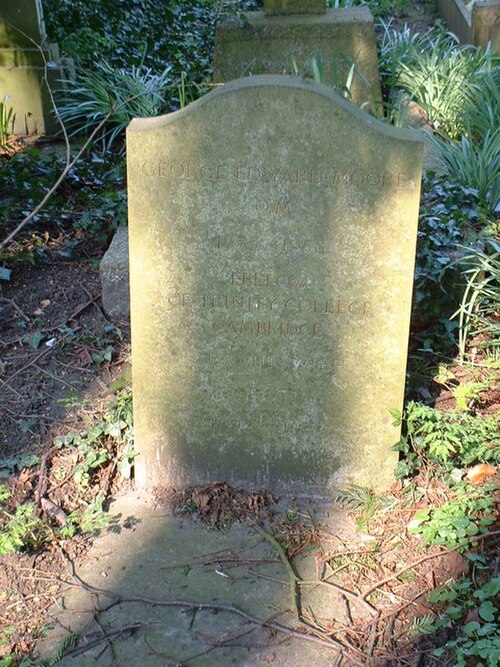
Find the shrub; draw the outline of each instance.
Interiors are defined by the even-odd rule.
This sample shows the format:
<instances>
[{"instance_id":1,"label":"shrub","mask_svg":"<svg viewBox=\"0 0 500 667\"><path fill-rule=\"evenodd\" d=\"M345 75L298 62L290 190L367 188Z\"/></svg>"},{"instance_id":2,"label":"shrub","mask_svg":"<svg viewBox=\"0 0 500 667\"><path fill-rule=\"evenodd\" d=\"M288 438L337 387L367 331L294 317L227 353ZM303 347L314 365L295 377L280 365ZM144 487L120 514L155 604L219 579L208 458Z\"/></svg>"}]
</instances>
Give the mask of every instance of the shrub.
<instances>
[{"instance_id":1,"label":"shrub","mask_svg":"<svg viewBox=\"0 0 500 667\"><path fill-rule=\"evenodd\" d=\"M60 116L69 129L71 136L82 132L88 135L103 123L98 135L104 149L109 149L117 139L123 139L124 130L134 117L144 117L157 115L164 111L166 106L165 97L166 89L172 85L171 68L167 66L160 75L145 67L132 67L128 69L120 69L104 62L97 66L96 70L81 74L75 82L67 81L68 86L61 101Z\"/></svg>"}]
</instances>

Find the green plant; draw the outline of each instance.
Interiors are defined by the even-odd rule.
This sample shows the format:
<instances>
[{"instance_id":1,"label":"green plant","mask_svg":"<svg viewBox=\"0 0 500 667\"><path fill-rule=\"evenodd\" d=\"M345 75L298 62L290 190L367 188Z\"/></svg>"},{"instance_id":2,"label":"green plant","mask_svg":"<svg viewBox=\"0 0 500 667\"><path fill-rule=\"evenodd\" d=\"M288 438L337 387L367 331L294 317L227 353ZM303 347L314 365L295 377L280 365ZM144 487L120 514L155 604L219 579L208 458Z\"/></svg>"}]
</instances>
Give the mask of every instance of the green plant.
<instances>
[{"instance_id":1,"label":"green plant","mask_svg":"<svg viewBox=\"0 0 500 667\"><path fill-rule=\"evenodd\" d=\"M72 432L54 439L54 445L58 447L73 447L78 453L79 461L74 470L73 475L76 482L84 488L88 487L92 480L93 475L99 470L102 465L109 462L112 458L116 459L119 472L124 478L129 479L132 475L133 461L136 455L133 445L132 410L132 397L130 388L126 388L117 392L115 399L104 413L96 418L94 424L89 428L79 433Z\"/></svg>"},{"instance_id":2,"label":"green plant","mask_svg":"<svg viewBox=\"0 0 500 667\"><path fill-rule=\"evenodd\" d=\"M3 514L7 520L0 531L0 554L4 554L26 550L37 549L45 543L48 538L48 532L47 527L42 520L37 517L34 512L34 505L31 503L23 503L16 508L15 514L10 513L4 509L0 509L0 514Z\"/></svg>"},{"instance_id":3,"label":"green plant","mask_svg":"<svg viewBox=\"0 0 500 667\"><path fill-rule=\"evenodd\" d=\"M433 625L434 632L446 628L448 637L451 632L455 636L444 644L433 652L437 658L448 652L455 655L454 665L461 667L471 664L480 665L484 667L496 667L500 661L500 628L498 624L498 610L495 600L500 592L500 577L496 575L483 583L475 578L467 578L431 592L428 597L430 602L444 607Z\"/></svg>"},{"instance_id":4,"label":"green plant","mask_svg":"<svg viewBox=\"0 0 500 667\"><path fill-rule=\"evenodd\" d=\"M498 415L484 416L473 416L469 414L455 411L445 413L423 404L411 401L407 404L403 417L405 435L395 449L405 455L399 463L396 472L396 478L402 478L414 473L420 465L427 463L442 472L450 472L455 468L462 468L481 462L496 464L500 463L500 435ZM394 413L395 424L401 424L401 415Z\"/></svg>"},{"instance_id":5,"label":"green plant","mask_svg":"<svg viewBox=\"0 0 500 667\"><path fill-rule=\"evenodd\" d=\"M478 229L486 228L489 220L477 204L477 200L472 191L455 183L448 178L436 178L431 175L424 178L423 187L424 191L419 215L413 308L413 319L422 323L432 322L438 320L445 329L450 330L450 320L463 293L457 261L478 243ZM437 342L444 343L442 334Z\"/></svg>"},{"instance_id":6,"label":"green plant","mask_svg":"<svg viewBox=\"0 0 500 667\"><path fill-rule=\"evenodd\" d=\"M83 513L80 518L80 528L83 533L95 533L98 529L109 525L110 517L103 508L103 505L105 498L99 495L95 500Z\"/></svg>"},{"instance_id":7,"label":"green plant","mask_svg":"<svg viewBox=\"0 0 500 667\"><path fill-rule=\"evenodd\" d=\"M55 667L62 659L66 650L76 642L78 636L77 633L69 633L60 639L55 648L51 657L46 661L39 662L36 667Z\"/></svg>"},{"instance_id":8,"label":"green plant","mask_svg":"<svg viewBox=\"0 0 500 667\"><path fill-rule=\"evenodd\" d=\"M102 142L103 150L108 150L118 138L123 139L125 129L133 118L158 115L165 110L165 92L168 86L172 86L171 67L167 66L160 74L156 74L149 68L141 66L124 69L116 68L104 61L98 64L95 71L82 72L76 81L66 81L67 86L61 99L59 112L62 120L67 124L71 136L81 133L89 134L104 122L103 127L99 130L97 138Z\"/></svg>"},{"instance_id":9,"label":"green plant","mask_svg":"<svg viewBox=\"0 0 500 667\"><path fill-rule=\"evenodd\" d=\"M180 76L181 71L188 71L190 80L200 80L206 77L214 35L215 19L220 8L219 3L205 0L172 0L168 3L149 0L134 1L130 7L124 8L123 0L44 0L44 14L50 41L57 41L67 53L75 58L79 66L91 67L100 60L108 60L114 67L127 68L143 64L159 72L168 62L172 65L175 79ZM237 13L239 9L251 8L252 2L238 2L224 3L226 8Z\"/></svg>"},{"instance_id":10,"label":"green plant","mask_svg":"<svg viewBox=\"0 0 500 667\"><path fill-rule=\"evenodd\" d=\"M500 132L493 126L478 141L474 141L473 133L467 121L460 141L446 140L432 135L431 140L446 165L451 178L463 186L472 189L479 202L487 212L493 215L500 210Z\"/></svg>"},{"instance_id":11,"label":"green plant","mask_svg":"<svg viewBox=\"0 0 500 667\"><path fill-rule=\"evenodd\" d=\"M440 507L420 510L416 512L408 527L408 532L422 536L423 545L431 544L466 550L470 542L470 538L481 533L487 532L489 526L495 522L495 502L491 492L495 490L495 484L486 484L479 489L462 482L455 486L456 498L446 503Z\"/></svg>"},{"instance_id":12,"label":"green plant","mask_svg":"<svg viewBox=\"0 0 500 667\"><path fill-rule=\"evenodd\" d=\"M0 657L0 667L34 667L35 663L28 657L21 658L19 662L19 656L8 654Z\"/></svg>"},{"instance_id":13,"label":"green plant","mask_svg":"<svg viewBox=\"0 0 500 667\"><path fill-rule=\"evenodd\" d=\"M476 382L471 381L469 382L462 382L453 388L452 392L456 402L456 408L460 411L469 411L479 399L481 392L488 388L490 383L488 381Z\"/></svg>"},{"instance_id":14,"label":"green plant","mask_svg":"<svg viewBox=\"0 0 500 667\"><path fill-rule=\"evenodd\" d=\"M369 90L371 88L370 84L356 64L353 60L342 56L339 57L339 61L332 61L329 67L323 60L321 56L318 54L307 61L305 76L308 76L319 83L330 86L336 90L344 97L349 99L351 96L351 90L354 78L359 78ZM300 70L296 60L292 56L292 71L295 76L302 76L304 75ZM340 71L344 72L347 66L347 74L342 75ZM367 100L362 104L369 104L372 100Z\"/></svg>"},{"instance_id":15,"label":"green plant","mask_svg":"<svg viewBox=\"0 0 500 667\"><path fill-rule=\"evenodd\" d=\"M336 9L341 8L350 8L359 4L359 0L327 0L327 7Z\"/></svg>"},{"instance_id":16,"label":"green plant","mask_svg":"<svg viewBox=\"0 0 500 667\"><path fill-rule=\"evenodd\" d=\"M411 0L327 0L327 6L331 8L347 8L367 4L376 20L389 15L394 16L401 15L409 5Z\"/></svg>"},{"instance_id":17,"label":"green plant","mask_svg":"<svg viewBox=\"0 0 500 667\"><path fill-rule=\"evenodd\" d=\"M55 255L66 257L77 257L83 247L88 258L90 240L94 254L107 246L110 231L126 221L126 192L124 186L124 165L122 157L109 153L105 160L93 150L80 158L78 166L70 172L61 187L28 225L19 240L0 253L0 264L3 260L10 265L20 263L34 264L53 259ZM54 182L64 167L64 160L55 153L27 146L22 152L14 155L2 165L0 172L0 192L4 206L0 208L0 236L5 237L24 216L26 212L34 208Z\"/></svg>"},{"instance_id":18,"label":"green plant","mask_svg":"<svg viewBox=\"0 0 500 667\"><path fill-rule=\"evenodd\" d=\"M6 459L0 459L0 478L5 477L9 477L13 472L18 471L20 472L22 469L32 467L38 464L40 460L38 455L28 453L24 453L12 458ZM0 485L0 490L2 486Z\"/></svg>"},{"instance_id":19,"label":"green plant","mask_svg":"<svg viewBox=\"0 0 500 667\"><path fill-rule=\"evenodd\" d=\"M13 108L7 106L7 102L10 98L10 96L6 94L0 102L0 147L4 147L7 143L10 132L12 132L16 117Z\"/></svg>"},{"instance_id":20,"label":"green plant","mask_svg":"<svg viewBox=\"0 0 500 667\"><path fill-rule=\"evenodd\" d=\"M488 348L500 346L500 322L498 322L497 315L500 308L500 251L489 254L477 249L462 258L461 263L464 268L463 273L467 281L467 285L463 295L459 310L453 315L459 317L459 347L460 359L464 359L468 343L473 339L480 338L476 344ZM497 248L496 243L491 242L492 248Z\"/></svg>"},{"instance_id":21,"label":"green plant","mask_svg":"<svg viewBox=\"0 0 500 667\"><path fill-rule=\"evenodd\" d=\"M495 129L498 123L498 119L500 116L500 67L497 66L493 71L489 71L481 72L478 76L478 85L473 92L473 101L471 105L464 110L472 136L479 139L483 138L487 132Z\"/></svg>"},{"instance_id":22,"label":"green plant","mask_svg":"<svg viewBox=\"0 0 500 667\"><path fill-rule=\"evenodd\" d=\"M500 57L488 49L484 51L479 48L467 46L459 46L452 35L443 32L427 36L424 49L420 43L411 44L404 53L404 57L401 61L399 75L393 80L393 84L404 88L424 109L432 126L452 138L460 137L466 130L465 111L477 108L480 86L486 73L496 73Z\"/></svg>"},{"instance_id":23,"label":"green plant","mask_svg":"<svg viewBox=\"0 0 500 667\"><path fill-rule=\"evenodd\" d=\"M372 489L357 485L353 485L343 490L335 492L332 499L334 503L341 505L358 515L356 518L356 525L358 530L364 532L369 532L369 522L377 512L392 505L395 501L394 497L389 494L382 496L377 496Z\"/></svg>"},{"instance_id":24,"label":"green plant","mask_svg":"<svg viewBox=\"0 0 500 667\"><path fill-rule=\"evenodd\" d=\"M402 63L411 63L414 58L414 54L429 48L434 33L430 30L424 33L412 32L407 23L400 29L392 28L392 18L385 23L382 19L379 25L381 29L381 37L378 41L379 66L382 88L387 98L392 92L396 93L398 87L401 67Z\"/></svg>"}]
</instances>

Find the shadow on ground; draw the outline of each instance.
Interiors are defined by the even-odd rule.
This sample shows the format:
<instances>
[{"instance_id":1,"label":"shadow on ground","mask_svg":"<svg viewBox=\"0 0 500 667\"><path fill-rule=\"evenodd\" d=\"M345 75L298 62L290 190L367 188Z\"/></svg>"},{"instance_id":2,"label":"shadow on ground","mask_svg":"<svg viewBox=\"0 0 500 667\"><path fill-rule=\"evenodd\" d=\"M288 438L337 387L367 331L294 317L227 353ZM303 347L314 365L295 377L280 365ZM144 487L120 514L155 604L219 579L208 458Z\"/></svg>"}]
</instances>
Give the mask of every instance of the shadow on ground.
<instances>
[{"instance_id":1,"label":"shadow on ground","mask_svg":"<svg viewBox=\"0 0 500 667\"><path fill-rule=\"evenodd\" d=\"M51 659L66 643L67 647L60 666L120 665L165 666L266 665L296 667L308 664L324 667L336 664L339 655L335 645L312 635L305 636L295 616L294 594L289 571L271 542L251 523L235 524L226 532L217 531L165 511L156 510L143 499L128 494L116 500L110 511L119 521L97 540L75 571L79 584L74 581L50 612L49 622L55 627L37 646L42 658ZM326 624L337 618L345 624L345 614L339 591L310 583L301 585L301 607L310 618ZM336 538L352 539L354 529L347 515L314 502L314 514ZM319 564L314 550L293 562L303 582L317 581ZM313 505L306 502L302 512L313 513ZM279 511L286 511L287 501L282 499Z\"/></svg>"}]
</instances>

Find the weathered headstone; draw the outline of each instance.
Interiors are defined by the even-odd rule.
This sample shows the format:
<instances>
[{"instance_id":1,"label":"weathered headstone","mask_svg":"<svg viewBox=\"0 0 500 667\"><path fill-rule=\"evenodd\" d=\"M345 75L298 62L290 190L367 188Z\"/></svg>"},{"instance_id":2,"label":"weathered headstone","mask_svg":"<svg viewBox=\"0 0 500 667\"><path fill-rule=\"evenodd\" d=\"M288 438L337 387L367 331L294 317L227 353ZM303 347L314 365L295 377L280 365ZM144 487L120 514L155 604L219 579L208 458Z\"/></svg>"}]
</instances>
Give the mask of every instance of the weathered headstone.
<instances>
[{"instance_id":1,"label":"weathered headstone","mask_svg":"<svg viewBox=\"0 0 500 667\"><path fill-rule=\"evenodd\" d=\"M56 44L46 44L46 37L41 0L0 0L0 97L8 96L7 106L12 107L15 114L13 127L8 130L20 135L52 133L60 129L53 114L53 106L47 85L53 90L61 87L60 81L66 78Z\"/></svg>"},{"instance_id":2,"label":"weathered headstone","mask_svg":"<svg viewBox=\"0 0 500 667\"><path fill-rule=\"evenodd\" d=\"M500 0L479 0L473 5L472 12L472 28L471 26L472 44L485 48L490 44L493 51L499 54L500 50Z\"/></svg>"},{"instance_id":3,"label":"weathered headstone","mask_svg":"<svg viewBox=\"0 0 500 667\"><path fill-rule=\"evenodd\" d=\"M41 0L0 0L0 48L11 47L15 46L33 48L33 43L37 44L41 44L46 38L45 28Z\"/></svg>"},{"instance_id":4,"label":"weathered headstone","mask_svg":"<svg viewBox=\"0 0 500 667\"><path fill-rule=\"evenodd\" d=\"M158 118L132 120L127 133L133 380L137 478L139 487L201 483L214 480L325 494L330 487L351 482L380 487L389 485L397 456L390 449L400 438L389 411L402 408L423 146L418 133L390 128L352 106L328 87L291 77L258 76L231 82L180 111Z\"/></svg>"},{"instance_id":5,"label":"weathered headstone","mask_svg":"<svg viewBox=\"0 0 500 667\"><path fill-rule=\"evenodd\" d=\"M307 8L307 3L298 0L292 5L297 9L292 13L286 13L281 7L291 5L283 2L268 3L275 9L268 8L269 13L261 12L248 12L242 22L230 20L217 25L214 54L214 80L219 83L250 75L265 74L296 74L295 67L301 76L312 76L311 61L315 58L323 70L324 82L339 89L346 88L351 101L360 106L365 105L380 114L382 110L379 71L373 18L367 6L344 9L326 9L322 2L323 12L318 14Z\"/></svg>"}]
</instances>

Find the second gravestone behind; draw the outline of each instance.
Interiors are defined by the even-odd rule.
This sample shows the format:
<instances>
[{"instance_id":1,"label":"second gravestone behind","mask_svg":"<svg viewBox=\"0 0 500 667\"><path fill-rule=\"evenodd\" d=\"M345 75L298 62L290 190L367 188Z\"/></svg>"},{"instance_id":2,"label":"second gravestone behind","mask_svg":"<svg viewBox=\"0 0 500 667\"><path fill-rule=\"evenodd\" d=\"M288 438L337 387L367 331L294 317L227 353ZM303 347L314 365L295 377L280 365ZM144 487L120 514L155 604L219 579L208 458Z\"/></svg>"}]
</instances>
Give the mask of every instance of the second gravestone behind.
<instances>
[{"instance_id":1,"label":"second gravestone behind","mask_svg":"<svg viewBox=\"0 0 500 667\"><path fill-rule=\"evenodd\" d=\"M397 457L390 449L400 438L389 411L402 407L412 287L423 144L413 133L392 129L350 105L328 87L288 77L260 76L229 83L181 111L160 118L132 121L127 136L129 203L133 382L138 486L194 484L222 478L234 484L265 485L277 489L324 494L331 486L353 483L382 487L390 484Z\"/></svg>"}]
</instances>

